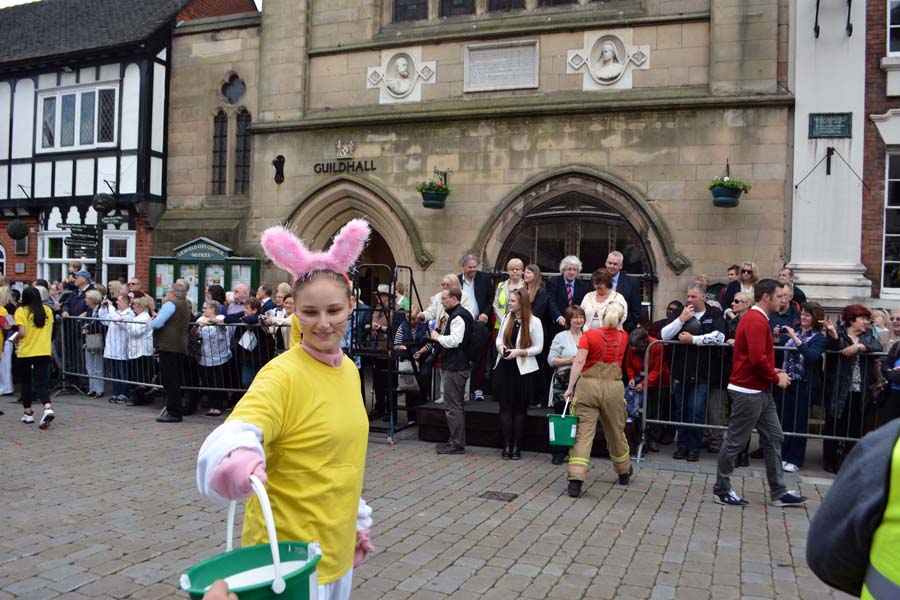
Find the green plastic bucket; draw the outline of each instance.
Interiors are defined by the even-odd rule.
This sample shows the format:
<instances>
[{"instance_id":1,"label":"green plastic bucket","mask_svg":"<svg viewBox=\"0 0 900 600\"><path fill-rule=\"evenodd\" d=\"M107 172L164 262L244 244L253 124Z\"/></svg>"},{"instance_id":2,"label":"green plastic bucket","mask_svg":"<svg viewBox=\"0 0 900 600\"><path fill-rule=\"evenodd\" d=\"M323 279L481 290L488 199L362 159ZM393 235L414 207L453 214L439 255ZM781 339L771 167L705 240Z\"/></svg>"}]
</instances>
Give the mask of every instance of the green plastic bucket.
<instances>
[{"instance_id":1,"label":"green plastic bucket","mask_svg":"<svg viewBox=\"0 0 900 600\"><path fill-rule=\"evenodd\" d=\"M562 415L548 414L549 426L549 444L558 446L569 447L574 446L578 419L576 415L566 415L570 403L567 401Z\"/></svg>"},{"instance_id":2,"label":"green plastic bucket","mask_svg":"<svg viewBox=\"0 0 900 600\"><path fill-rule=\"evenodd\" d=\"M270 504L264 486L258 478L251 476L251 484L259 500L266 524L270 543L251 546L234 550L232 546L236 503L232 502L228 512L226 551L194 566L181 576L180 586L194 600L200 600L214 581L221 579L226 581L230 591L236 593L241 600L258 600L274 598L296 600L318 600L317 564L323 555L317 542L307 543L292 541L278 543Z\"/></svg>"}]
</instances>

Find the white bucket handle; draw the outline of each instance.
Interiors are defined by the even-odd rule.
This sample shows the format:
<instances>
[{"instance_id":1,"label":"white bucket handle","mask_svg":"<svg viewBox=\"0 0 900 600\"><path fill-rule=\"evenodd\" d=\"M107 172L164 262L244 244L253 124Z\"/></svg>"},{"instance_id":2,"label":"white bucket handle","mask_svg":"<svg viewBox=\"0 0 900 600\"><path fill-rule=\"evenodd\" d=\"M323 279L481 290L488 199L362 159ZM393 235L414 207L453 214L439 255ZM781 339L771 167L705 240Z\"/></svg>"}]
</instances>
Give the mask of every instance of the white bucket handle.
<instances>
[{"instance_id":1,"label":"white bucket handle","mask_svg":"<svg viewBox=\"0 0 900 600\"><path fill-rule=\"evenodd\" d=\"M570 401L567 399L565 403L564 408L561 414L562 416L566 416L566 415Z\"/></svg>"},{"instance_id":2,"label":"white bucket handle","mask_svg":"<svg viewBox=\"0 0 900 600\"><path fill-rule=\"evenodd\" d=\"M266 525L270 545L272 553L274 577L271 589L277 596L285 591L286 583L281 573L281 562L272 509L264 485L255 475L250 475L251 485L258 498ZM233 546L234 523L236 510L236 501L232 501L229 506L227 521L227 529L226 552L232 551Z\"/></svg>"}]
</instances>

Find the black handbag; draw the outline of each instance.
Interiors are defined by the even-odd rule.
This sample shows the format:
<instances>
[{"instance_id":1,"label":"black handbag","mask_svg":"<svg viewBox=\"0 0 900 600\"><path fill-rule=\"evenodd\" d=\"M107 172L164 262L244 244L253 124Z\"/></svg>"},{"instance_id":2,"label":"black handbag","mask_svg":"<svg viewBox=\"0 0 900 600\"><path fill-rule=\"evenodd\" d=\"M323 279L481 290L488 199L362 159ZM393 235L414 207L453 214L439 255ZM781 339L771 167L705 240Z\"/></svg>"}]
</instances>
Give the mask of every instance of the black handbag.
<instances>
[{"instance_id":1,"label":"black handbag","mask_svg":"<svg viewBox=\"0 0 900 600\"><path fill-rule=\"evenodd\" d=\"M564 390L568 388L570 380L571 371L571 367L562 367L555 370L553 381L553 387L555 388Z\"/></svg>"}]
</instances>

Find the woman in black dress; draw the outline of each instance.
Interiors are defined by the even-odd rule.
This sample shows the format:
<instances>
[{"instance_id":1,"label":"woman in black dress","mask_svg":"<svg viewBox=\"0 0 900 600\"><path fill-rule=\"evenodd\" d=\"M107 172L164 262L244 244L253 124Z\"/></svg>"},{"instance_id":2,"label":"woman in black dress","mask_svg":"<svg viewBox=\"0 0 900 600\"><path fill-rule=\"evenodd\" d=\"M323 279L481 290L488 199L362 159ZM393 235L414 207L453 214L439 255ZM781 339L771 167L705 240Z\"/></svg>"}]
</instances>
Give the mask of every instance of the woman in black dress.
<instances>
[{"instance_id":1,"label":"woman in black dress","mask_svg":"<svg viewBox=\"0 0 900 600\"><path fill-rule=\"evenodd\" d=\"M531 314L531 301L527 292L521 289L511 291L508 301L508 310L501 323L496 341L497 357L494 369L494 396L500 406L500 426L505 442L502 458L516 460L521 459L521 444L528 407L536 392L535 377L539 376L537 357L543 349L543 330L541 321Z\"/></svg>"}]
</instances>

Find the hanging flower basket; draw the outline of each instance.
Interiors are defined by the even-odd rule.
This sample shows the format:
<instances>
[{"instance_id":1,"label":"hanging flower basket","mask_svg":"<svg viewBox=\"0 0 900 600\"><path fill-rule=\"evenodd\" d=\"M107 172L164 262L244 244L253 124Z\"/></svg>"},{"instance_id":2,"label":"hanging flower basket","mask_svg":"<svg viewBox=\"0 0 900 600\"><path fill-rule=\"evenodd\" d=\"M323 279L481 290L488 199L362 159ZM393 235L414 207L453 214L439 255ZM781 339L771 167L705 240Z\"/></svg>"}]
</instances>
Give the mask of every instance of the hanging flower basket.
<instances>
[{"instance_id":1,"label":"hanging flower basket","mask_svg":"<svg viewBox=\"0 0 900 600\"><path fill-rule=\"evenodd\" d=\"M739 203L739 199L743 192L749 192L751 186L742 181L726 177L715 177L712 181L709 187L712 193L713 199L713 205L717 207L736 207Z\"/></svg>"},{"instance_id":2,"label":"hanging flower basket","mask_svg":"<svg viewBox=\"0 0 900 600\"><path fill-rule=\"evenodd\" d=\"M416 189L421 194L424 208L443 209L445 206L445 201L451 190L441 183L433 181L419 184Z\"/></svg>"}]
</instances>

